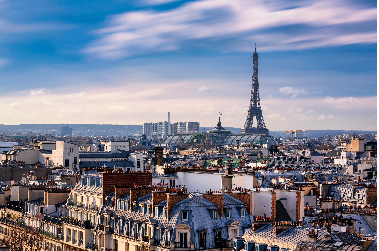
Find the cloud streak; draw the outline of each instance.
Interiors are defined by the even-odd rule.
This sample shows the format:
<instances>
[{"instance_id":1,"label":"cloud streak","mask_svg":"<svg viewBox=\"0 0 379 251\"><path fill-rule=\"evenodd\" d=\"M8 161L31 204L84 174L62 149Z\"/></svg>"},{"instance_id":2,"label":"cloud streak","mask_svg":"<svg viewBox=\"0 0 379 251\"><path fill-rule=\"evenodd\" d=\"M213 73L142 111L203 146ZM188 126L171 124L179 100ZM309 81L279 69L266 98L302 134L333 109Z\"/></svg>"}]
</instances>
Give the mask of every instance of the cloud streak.
<instances>
[{"instance_id":1,"label":"cloud streak","mask_svg":"<svg viewBox=\"0 0 379 251\"><path fill-rule=\"evenodd\" d=\"M274 2L239 0L204 0L189 2L174 9L164 11L146 10L132 11L110 17L102 29L95 31L96 40L85 48L84 52L88 54L103 58L118 58L129 57L154 52L179 50L188 42L195 43L206 39L211 45L215 41L222 42L213 49L235 51L251 51L253 42L260 44L261 51L315 48L319 47L363 43L376 43L376 8L364 8L357 5L347 5L342 1L329 1L325 0L300 2L298 6L291 8L283 4L278 7L278 3ZM352 29L350 25L359 25L367 29Z\"/></svg>"},{"instance_id":2,"label":"cloud streak","mask_svg":"<svg viewBox=\"0 0 379 251\"><path fill-rule=\"evenodd\" d=\"M233 86L216 95L208 92L199 93L194 91L189 82L179 82L170 84L158 83L135 83L131 85L123 85L115 87L95 87L79 90L75 88L55 90L41 89L7 94L0 99L0 117L9 124L32 123L81 123L142 124L147 121L162 121L166 119L167 111L171 111L172 121L199 121L202 126L215 126L218 119L219 111L223 111L222 122L224 126L243 127L247 114L249 101L238 97L231 96L226 99L227 94L233 92ZM309 129L343 129L376 130L376 97L366 97L342 98L324 97L322 98L273 98L261 100L265 123L270 130ZM339 108L341 104L347 106L343 109ZM40 116L42 111L48 116ZM175 89L175 96L171 91Z\"/></svg>"},{"instance_id":3,"label":"cloud streak","mask_svg":"<svg viewBox=\"0 0 379 251\"><path fill-rule=\"evenodd\" d=\"M299 89L292 87L283 87L279 89L279 92L285 95L289 95L293 98L294 98L299 95L302 94L307 94L307 92L303 89Z\"/></svg>"}]
</instances>

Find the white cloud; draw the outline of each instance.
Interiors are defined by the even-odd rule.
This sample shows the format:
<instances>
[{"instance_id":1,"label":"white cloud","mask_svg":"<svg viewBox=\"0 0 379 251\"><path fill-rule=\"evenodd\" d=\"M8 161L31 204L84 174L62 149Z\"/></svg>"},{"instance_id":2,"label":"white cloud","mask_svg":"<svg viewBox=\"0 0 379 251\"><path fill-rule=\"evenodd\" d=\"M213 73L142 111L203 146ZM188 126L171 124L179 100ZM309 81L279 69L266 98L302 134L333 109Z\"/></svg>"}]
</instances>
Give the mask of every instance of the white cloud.
<instances>
[{"instance_id":1,"label":"white cloud","mask_svg":"<svg viewBox=\"0 0 379 251\"><path fill-rule=\"evenodd\" d=\"M362 107L362 108L367 104L362 103L362 101L358 99L353 97L335 98L330 97L326 97L324 100L324 102L328 104L333 106L338 109L353 109L357 107Z\"/></svg>"},{"instance_id":2,"label":"white cloud","mask_svg":"<svg viewBox=\"0 0 379 251\"><path fill-rule=\"evenodd\" d=\"M280 88L279 92L285 95L289 95L293 98L294 98L300 94L307 94L307 93L304 89L300 89L302 90L296 88L290 87L283 87L281 88Z\"/></svg>"},{"instance_id":3,"label":"white cloud","mask_svg":"<svg viewBox=\"0 0 379 251\"><path fill-rule=\"evenodd\" d=\"M46 90L43 88L42 88L38 90L31 90L30 92L30 96L34 96L46 94Z\"/></svg>"},{"instance_id":4,"label":"white cloud","mask_svg":"<svg viewBox=\"0 0 379 251\"><path fill-rule=\"evenodd\" d=\"M376 27L373 23L370 27L367 22L376 23L377 13L375 8L367 8L357 5L348 5L342 0L333 1L323 0L298 2L297 6L293 8L277 2L238 0L204 0L200 1L192 1L173 9L163 11L143 10L128 12L118 15L111 16L102 29L96 30L97 39L85 49L86 53L105 58L120 58L160 51L168 51L180 49L184 42L208 39L220 41L232 39L233 43L228 43L227 50L236 51L251 51L253 42L257 42L261 51L268 50L289 50L362 43L376 43L377 39ZM279 31L273 31L275 28L298 25L308 27L294 31L284 28ZM365 30L355 30L351 28L351 24L358 24L365 27ZM164 2L170 0L151 0L153 1ZM224 49L215 47L215 49Z\"/></svg>"},{"instance_id":5,"label":"white cloud","mask_svg":"<svg viewBox=\"0 0 379 251\"><path fill-rule=\"evenodd\" d=\"M317 118L317 120L325 120L325 116L323 113L321 116L320 114Z\"/></svg>"},{"instance_id":6,"label":"white cloud","mask_svg":"<svg viewBox=\"0 0 379 251\"><path fill-rule=\"evenodd\" d=\"M271 114L267 116L268 119L277 120L287 120L287 118L285 117L283 117L278 114Z\"/></svg>"},{"instance_id":7,"label":"white cloud","mask_svg":"<svg viewBox=\"0 0 379 251\"><path fill-rule=\"evenodd\" d=\"M26 92L10 93L0 97L0 117L9 124L32 123L79 123L142 124L148 121L165 121L168 111L170 111L172 121L199 121L201 126L215 126L218 120L220 110L222 114L222 126L243 127L246 119L249 101L249 97L243 99L239 96L230 96L235 87L230 83L225 83L223 89L217 89L218 95L206 95L193 90L193 80L187 81L171 83L136 83L122 84L116 87L100 86L93 86L87 89L68 89L54 90L44 89L30 90ZM320 98L285 98L262 99L263 116L267 127L270 131L298 129L345 129L376 130L377 97L356 97L348 109L338 109L338 105L351 102L349 98L336 98L332 97ZM208 79L204 80L199 79L195 81L201 86L211 86ZM44 116L40 116L40 110L44 110Z\"/></svg>"},{"instance_id":8,"label":"white cloud","mask_svg":"<svg viewBox=\"0 0 379 251\"><path fill-rule=\"evenodd\" d=\"M198 87L197 91L198 89L198 92L210 92L211 90L206 86L200 86L202 87Z\"/></svg>"},{"instance_id":9,"label":"white cloud","mask_svg":"<svg viewBox=\"0 0 379 251\"><path fill-rule=\"evenodd\" d=\"M177 0L147 0L143 1L143 4L152 5L159 5L175 2L179 1Z\"/></svg>"}]
</instances>

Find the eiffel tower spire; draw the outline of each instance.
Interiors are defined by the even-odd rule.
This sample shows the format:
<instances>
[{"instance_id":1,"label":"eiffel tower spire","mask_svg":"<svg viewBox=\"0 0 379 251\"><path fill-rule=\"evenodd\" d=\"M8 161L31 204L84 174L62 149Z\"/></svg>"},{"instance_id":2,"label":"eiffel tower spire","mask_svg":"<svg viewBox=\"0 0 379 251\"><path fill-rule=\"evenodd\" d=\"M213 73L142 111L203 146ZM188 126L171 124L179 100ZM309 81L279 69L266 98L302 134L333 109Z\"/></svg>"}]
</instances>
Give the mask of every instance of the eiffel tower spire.
<instances>
[{"instance_id":1,"label":"eiffel tower spire","mask_svg":"<svg viewBox=\"0 0 379 251\"><path fill-rule=\"evenodd\" d=\"M260 105L259 91L258 70L258 54L256 51L256 43L255 46L255 51L253 54L253 66L252 87L250 104L246 121L243 130L242 128L242 133L247 134L260 134L269 135L269 130L267 129L263 119L261 106ZM255 118L256 120L256 125L253 124Z\"/></svg>"}]
</instances>

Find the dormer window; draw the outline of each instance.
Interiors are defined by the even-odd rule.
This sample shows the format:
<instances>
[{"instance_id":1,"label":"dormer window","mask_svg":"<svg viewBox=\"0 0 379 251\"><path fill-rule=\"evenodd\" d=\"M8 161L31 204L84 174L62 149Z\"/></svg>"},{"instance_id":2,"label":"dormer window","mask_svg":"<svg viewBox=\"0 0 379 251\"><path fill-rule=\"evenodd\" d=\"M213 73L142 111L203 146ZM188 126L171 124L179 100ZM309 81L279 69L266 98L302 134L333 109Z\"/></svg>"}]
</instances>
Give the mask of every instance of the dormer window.
<instances>
[{"instance_id":1,"label":"dormer window","mask_svg":"<svg viewBox=\"0 0 379 251\"><path fill-rule=\"evenodd\" d=\"M182 211L182 219L183 221L187 221L188 219L188 211Z\"/></svg>"},{"instance_id":2,"label":"dormer window","mask_svg":"<svg viewBox=\"0 0 379 251\"><path fill-rule=\"evenodd\" d=\"M246 216L246 212L245 208L242 208L241 211L241 216L242 218Z\"/></svg>"},{"instance_id":3,"label":"dormer window","mask_svg":"<svg viewBox=\"0 0 379 251\"><path fill-rule=\"evenodd\" d=\"M225 215L226 213L226 218L231 218L231 209L226 209Z\"/></svg>"},{"instance_id":4,"label":"dormer window","mask_svg":"<svg viewBox=\"0 0 379 251\"><path fill-rule=\"evenodd\" d=\"M163 210L163 217L166 218L167 218L167 210L165 207Z\"/></svg>"},{"instance_id":5,"label":"dormer window","mask_svg":"<svg viewBox=\"0 0 379 251\"><path fill-rule=\"evenodd\" d=\"M218 218L218 214L217 210L212 210L212 219L217 219Z\"/></svg>"},{"instance_id":6,"label":"dormer window","mask_svg":"<svg viewBox=\"0 0 379 251\"><path fill-rule=\"evenodd\" d=\"M158 217L159 215L159 208L157 207L155 207L155 216Z\"/></svg>"}]
</instances>

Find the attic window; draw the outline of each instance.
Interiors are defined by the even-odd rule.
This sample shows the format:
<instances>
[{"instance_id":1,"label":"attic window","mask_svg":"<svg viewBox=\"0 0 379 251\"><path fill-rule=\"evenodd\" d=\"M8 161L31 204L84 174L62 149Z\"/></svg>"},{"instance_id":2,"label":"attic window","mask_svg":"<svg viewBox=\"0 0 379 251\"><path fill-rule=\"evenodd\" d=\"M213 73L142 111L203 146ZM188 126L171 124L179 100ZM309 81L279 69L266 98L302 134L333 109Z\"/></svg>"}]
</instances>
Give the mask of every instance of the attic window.
<instances>
[{"instance_id":1,"label":"attic window","mask_svg":"<svg viewBox=\"0 0 379 251\"><path fill-rule=\"evenodd\" d=\"M246 212L245 208L242 208L241 211L241 216L242 218L246 216Z\"/></svg>"},{"instance_id":2,"label":"attic window","mask_svg":"<svg viewBox=\"0 0 379 251\"><path fill-rule=\"evenodd\" d=\"M218 215L217 210L212 210L212 219L217 219L218 217Z\"/></svg>"},{"instance_id":3,"label":"attic window","mask_svg":"<svg viewBox=\"0 0 379 251\"><path fill-rule=\"evenodd\" d=\"M187 221L188 219L188 211L182 211L182 219L183 221Z\"/></svg>"},{"instance_id":4,"label":"attic window","mask_svg":"<svg viewBox=\"0 0 379 251\"><path fill-rule=\"evenodd\" d=\"M226 209L226 216L227 218L231 218L231 209Z\"/></svg>"},{"instance_id":5,"label":"attic window","mask_svg":"<svg viewBox=\"0 0 379 251\"><path fill-rule=\"evenodd\" d=\"M155 216L158 217L159 215L159 208L157 207L155 207Z\"/></svg>"},{"instance_id":6,"label":"attic window","mask_svg":"<svg viewBox=\"0 0 379 251\"><path fill-rule=\"evenodd\" d=\"M165 207L163 210L163 217L166 218L167 216L167 210Z\"/></svg>"}]
</instances>

